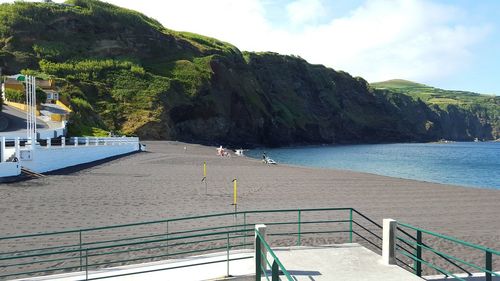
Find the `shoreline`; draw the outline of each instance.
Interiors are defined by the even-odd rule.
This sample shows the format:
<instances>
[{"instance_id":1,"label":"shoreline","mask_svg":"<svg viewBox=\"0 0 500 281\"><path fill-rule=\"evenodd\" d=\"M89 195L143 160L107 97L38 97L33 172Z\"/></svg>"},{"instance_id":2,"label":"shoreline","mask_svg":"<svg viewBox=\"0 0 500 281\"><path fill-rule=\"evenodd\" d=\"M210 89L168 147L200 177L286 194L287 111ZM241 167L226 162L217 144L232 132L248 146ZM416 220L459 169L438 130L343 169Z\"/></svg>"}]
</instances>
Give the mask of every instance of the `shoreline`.
<instances>
[{"instance_id":1,"label":"shoreline","mask_svg":"<svg viewBox=\"0 0 500 281\"><path fill-rule=\"evenodd\" d=\"M398 173L398 167L393 164L389 163L387 167L380 169L375 166L359 164L361 154L352 152L354 147L359 146L376 147L374 148L360 148L365 152L370 153L378 151L377 145L395 145L381 149L396 150L406 147L404 145L435 145L444 144L467 145L467 152L474 152L472 145L477 142L455 142L451 143L397 143L383 144L321 145L294 146L275 148L261 147L247 150L246 158L261 159L260 154L265 151L273 160L277 161L279 165L286 165L305 168L322 169L327 169L341 171L349 171L389 177L404 180L411 180L429 183L458 186L466 188L500 190L500 183L494 177L486 179L479 174L474 177L474 172L469 173L471 179L457 176L459 171L455 169L446 172L448 168L453 168L453 165L445 166L441 168L442 164L433 168L443 169L444 173L438 175L428 168L426 169L424 164L435 165L435 159L426 159L420 166L416 165L406 165L406 162L400 163L407 168ZM355 164L344 157L340 156L340 160L334 163L327 158L321 157L323 153L332 153L332 157L335 157L336 153L350 155L356 159ZM374 158L375 162L398 160L387 153L378 158ZM319 159L315 160L299 150L306 150ZM409 173L408 166L421 172L413 173ZM486 149L490 149L490 146L481 146L479 151ZM410 155L415 152L415 147L410 147ZM443 159L453 161L454 157L446 158ZM431 146L429 150L424 150L424 153L433 149ZM294 150L298 150L296 156ZM465 165L462 169L468 169ZM407 157L407 161L412 160ZM497 149L500 147L493 147ZM327 149L324 151L320 149ZM398 151L392 152L399 153Z\"/></svg>"},{"instance_id":2,"label":"shoreline","mask_svg":"<svg viewBox=\"0 0 500 281\"><path fill-rule=\"evenodd\" d=\"M417 182L431 184L448 186L461 188L487 190L499 190L498 188L490 187L478 186L466 185L462 185L450 183L444 183L419 179L406 178L386 175L373 173L364 171L354 170L335 168L320 167L306 166L298 165L287 163L277 163L278 165L283 166L298 168L317 170L332 170L340 172L351 172L364 174L374 176L378 176L392 178L398 180L414 181ZM246 159L251 159L258 160L258 158L251 157L245 155Z\"/></svg>"}]
</instances>

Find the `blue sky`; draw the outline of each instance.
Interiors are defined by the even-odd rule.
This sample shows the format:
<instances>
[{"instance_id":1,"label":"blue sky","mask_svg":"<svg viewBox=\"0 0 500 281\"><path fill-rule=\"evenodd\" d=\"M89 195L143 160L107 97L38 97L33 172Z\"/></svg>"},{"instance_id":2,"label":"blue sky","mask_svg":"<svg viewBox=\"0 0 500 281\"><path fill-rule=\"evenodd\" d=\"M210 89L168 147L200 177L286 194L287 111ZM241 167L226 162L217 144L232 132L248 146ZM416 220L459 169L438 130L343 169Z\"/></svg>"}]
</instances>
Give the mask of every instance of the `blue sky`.
<instances>
[{"instance_id":1,"label":"blue sky","mask_svg":"<svg viewBox=\"0 0 500 281\"><path fill-rule=\"evenodd\" d=\"M255 51L270 51L286 54L298 55L312 63L325 65L334 69L347 71L354 76L361 76L371 82L397 78L410 80L446 89L468 90L488 94L500 95L499 71L500 53L500 1L494 0L294 0L183 0L176 1L141 0L105 0L111 3L139 11L160 21L165 27L176 30L189 31L217 38L232 43L242 50Z\"/></svg>"},{"instance_id":2,"label":"blue sky","mask_svg":"<svg viewBox=\"0 0 500 281\"><path fill-rule=\"evenodd\" d=\"M470 57L462 58L468 61L449 74L436 77L421 75L398 76L397 72L386 77L403 78L447 89L459 89L500 95L499 71L500 55L500 1L490 0L477 1L469 0L444 0L440 1L416 1L422 3L436 3L445 5L445 9L458 10L460 15L446 22L445 27L464 26L483 26L489 31L468 48ZM294 30L327 24L333 19L346 17L368 1L361 0L343 1L335 0L321 1L325 13L311 23L299 26L292 26ZM287 13L283 12L283 8L296 1L283 0L275 1L263 1L266 10L265 17L276 26L282 28L290 28L290 19ZM360 74L355 71L350 71L352 75L371 76L365 72ZM385 79L373 78L371 82ZM336 68L334 62L331 67ZM303 1L311 3L315 1Z\"/></svg>"}]
</instances>

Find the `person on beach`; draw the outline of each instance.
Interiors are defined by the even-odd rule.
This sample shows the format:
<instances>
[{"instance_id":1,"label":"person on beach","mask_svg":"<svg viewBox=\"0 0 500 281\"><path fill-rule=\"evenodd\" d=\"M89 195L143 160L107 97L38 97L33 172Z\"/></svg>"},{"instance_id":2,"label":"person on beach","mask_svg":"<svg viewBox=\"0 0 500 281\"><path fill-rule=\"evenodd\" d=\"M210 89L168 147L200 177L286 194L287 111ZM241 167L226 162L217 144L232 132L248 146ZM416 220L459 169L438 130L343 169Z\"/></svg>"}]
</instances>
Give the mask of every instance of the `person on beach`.
<instances>
[{"instance_id":1,"label":"person on beach","mask_svg":"<svg viewBox=\"0 0 500 281\"><path fill-rule=\"evenodd\" d=\"M218 148L217 149L217 155L223 157L231 157L230 153L227 151L221 146Z\"/></svg>"}]
</instances>

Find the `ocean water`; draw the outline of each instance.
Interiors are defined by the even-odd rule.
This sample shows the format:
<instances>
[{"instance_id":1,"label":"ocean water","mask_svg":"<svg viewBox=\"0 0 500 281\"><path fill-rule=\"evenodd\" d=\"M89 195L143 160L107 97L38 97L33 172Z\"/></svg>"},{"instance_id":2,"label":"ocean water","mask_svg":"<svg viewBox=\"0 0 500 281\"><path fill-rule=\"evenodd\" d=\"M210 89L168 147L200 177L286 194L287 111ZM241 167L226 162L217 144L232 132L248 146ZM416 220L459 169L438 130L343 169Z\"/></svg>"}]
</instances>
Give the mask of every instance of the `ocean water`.
<instances>
[{"instance_id":1,"label":"ocean water","mask_svg":"<svg viewBox=\"0 0 500 281\"><path fill-rule=\"evenodd\" d=\"M341 169L372 173L387 176L472 187L479 187L500 189L500 142L457 142L453 143L417 143L362 145L338 145L277 148L273 149L267 148L249 150L246 155L256 158L262 158L263 152L279 163L283 163L302 166Z\"/></svg>"}]
</instances>

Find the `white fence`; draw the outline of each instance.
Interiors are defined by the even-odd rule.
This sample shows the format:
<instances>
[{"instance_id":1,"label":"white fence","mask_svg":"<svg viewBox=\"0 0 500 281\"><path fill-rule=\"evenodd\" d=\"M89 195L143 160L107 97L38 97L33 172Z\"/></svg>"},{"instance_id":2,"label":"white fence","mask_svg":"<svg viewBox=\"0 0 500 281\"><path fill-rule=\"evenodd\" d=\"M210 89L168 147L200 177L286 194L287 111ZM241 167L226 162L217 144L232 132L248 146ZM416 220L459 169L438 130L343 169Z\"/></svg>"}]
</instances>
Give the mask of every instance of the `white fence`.
<instances>
[{"instance_id":1,"label":"white fence","mask_svg":"<svg viewBox=\"0 0 500 281\"><path fill-rule=\"evenodd\" d=\"M18 139L12 140L1 139L1 154L0 163L5 163L5 167L14 162L5 162L7 159L15 157L18 164L35 172L42 173L56 170L100 160L133 152L140 150L139 138L133 137L120 137L106 138L84 137L67 139L63 137L60 142L55 143L49 137L43 142L44 146L38 144L31 144L31 140L22 140ZM5 147L6 141L14 142L14 147ZM1 172L0 177L8 176L12 176L11 174L7 175ZM17 174L19 176L20 170ZM4 170L2 165L2 171Z\"/></svg>"}]
</instances>

